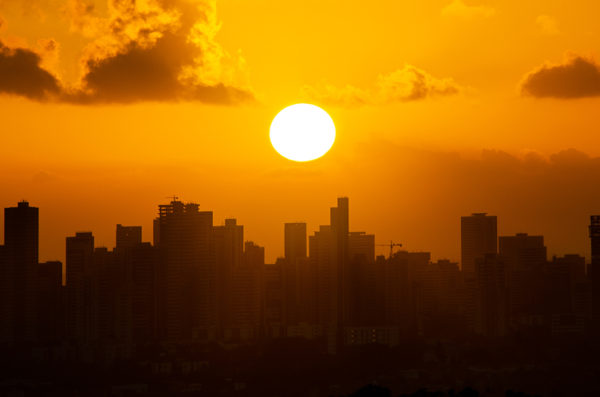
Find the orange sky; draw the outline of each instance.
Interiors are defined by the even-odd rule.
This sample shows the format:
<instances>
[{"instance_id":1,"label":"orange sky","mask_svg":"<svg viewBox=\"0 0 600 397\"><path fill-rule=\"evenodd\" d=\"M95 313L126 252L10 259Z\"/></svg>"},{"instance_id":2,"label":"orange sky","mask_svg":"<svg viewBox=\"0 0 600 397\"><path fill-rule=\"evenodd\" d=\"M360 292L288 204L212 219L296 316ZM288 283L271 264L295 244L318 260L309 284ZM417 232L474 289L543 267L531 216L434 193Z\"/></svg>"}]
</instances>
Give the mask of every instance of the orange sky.
<instances>
[{"instance_id":1,"label":"orange sky","mask_svg":"<svg viewBox=\"0 0 600 397\"><path fill-rule=\"evenodd\" d=\"M600 103L600 79L598 50L600 3L593 1L375 1L367 3L355 1L174 0L118 1L0 1L0 204L6 208L24 197L40 208L41 259L64 258L64 238L81 230L93 230L99 245L114 246L114 224L142 224L148 241L157 206L173 194L215 212L216 223L235 216L245 227L246 238L265 246L269 262L283 253L283 221L307 221L310 232L328 221L328 209L341 194L350 196L352 229L375 233L380 243L392 239L403 242L408 250L431 250L434 257L459 258L459 216L483 210L498 215L500 234L524 232L545 234L550 254L588 253L587 215L600 211L600 187L593 183L600 174L597 110ZM319 104L333 116L339 135L331 152L317 161L297 165L273 151L268 139L268 125L280 109L297 101Z\"/></svg>"}]
</instances>

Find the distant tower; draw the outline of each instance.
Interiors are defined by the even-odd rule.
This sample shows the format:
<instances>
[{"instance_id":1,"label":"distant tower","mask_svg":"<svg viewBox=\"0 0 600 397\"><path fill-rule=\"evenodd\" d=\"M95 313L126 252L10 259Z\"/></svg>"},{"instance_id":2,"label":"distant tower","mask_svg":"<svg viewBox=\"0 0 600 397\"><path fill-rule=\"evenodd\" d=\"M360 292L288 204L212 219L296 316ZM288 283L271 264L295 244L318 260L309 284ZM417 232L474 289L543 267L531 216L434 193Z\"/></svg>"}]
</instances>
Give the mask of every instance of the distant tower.
<instances>
[{"instance_id":1,"label":"distant tower","mask_svg":"<svg viewBox=\"0 0 600 397\"><path fill-rule=\"evenodd\" d=\"M323 329L328 341L328 349L330 353L336 353L342 340L343 326L350 317L349 296L351 289L348 281L349 235L349 201L347 197L338 198L337 207L330 208L330 225L320 227L319 231L309 238L310 265L315 267L317 275L317 291L316 313L318 321Z\"/></svg>"},{"instance_id":2,"label":"distant tower","mask_svg":"<svg viewBox=\"0 0 600 397\"><path fill-rule=\"evenodd\" d=\"M233 300L234 278L236 272L240 267L242 260L244 241L242 225L238 225L236 219L225 219L225 225L213 227L215 248L216 268L216 293L217 315L219 326L219 331L223 333L227 328L231 328L233 324Z\"/></svg>"},{"instance_id":3,"label":"distant tower","mask_svg":"<svg viewBox=\"0 0 600 397\"><path fill-rule=\"evenodd\" d=\"M132 248L141 243L142 241L142 226L122 226L121 224L117 224L116 231L116 250L119 251L126 249Z\"/></svg>"},{"instance_id":4,"label":"distant tower","mask_svg":"<svg viewBox=\"0 0 600 397\"><path fill-rule=\"evenodd\" d=\"M75 236L66 238L66 270L67 316L67 337L80 343L91 341L95 335L96 325L95 321L96 315L96 281L93 264L94 244L94 238L91 232L78 232Z\"/></svg>"},{"instance_id":5,"label":"distant tower","mask_svg":"<svg viewBox=\"0 0 600 397\"><path fill-rule=\"evenodd\" d=\"M594 333L600 331L600 215L592 215L590 224L591 254L591 266L589 272L588 272L591 277L592 293L592 325Z\"/></svg>"},{"instance_id":6,"label":"distant tower","mask_svg":"<svg viewBox=\"0 0 600 397\"><path fill-rule=\"evenodd\" d=\"M306 223L285 223L284 228L285 254L285 259L291 263L293 263L297 258L303 259L307 257L307 230Z\"/></svg>"},{"instance_id":7,"label":"distant tower","mask_svg":"<svg viewBox=\"0 0 600 397\"><path fill-rule=\"evenodd\" d=\"M4 234L5 238L4 255L4 263L1 276L0 293L1 305L6 308L1 315L0 338L9 343L16 342L25 342L33 340L35 336L35 323L36 315L35 311L36 273L38 262L38 246L39 210L35 207L30 207L28 201L21 201L17 207L4 208Z\"/></svg>"},{"instance_id":8,"label":"distant tower","mask_svg":"<svg viewBox=\"0 0 600 397\"><path fill-rule=\"evenodd\" d=\"M475 262L477 258L482 258L487 254L493 254L497 253L497 216L488 216L484 213L476 213L469 216L465 216L461 217L461 267L466 277L473 277L475 273Z\"/></svg>"},{"instance_id":9,"label":"distant tower","mask_svg":"<svg viewBox=\"0 0 600 397\"><path fill-rule=\"evenodd\" d=\"M216 325L215 310L215 258L213 232L213 212L199 211L199 205L194 203L185 204L174 199L170 204L159 206L159 217L155 224L155 240L161 256L158 278L158 315L159 337L164 340L177 343L184 343L193 339L205 340L214 334Z\"/></svg>"},{"instance_id":10,"label":"distant tower","mask_svg":"<svg viewBox=\"0 0 600 397\"><path fill-rule=\"evenodd\" d=\"M525 233L519 233L513 236L500 236L499 241L499 254L504 262L506 277L508 281L509 302L508 313L511 322L526 324L536 315L541 315L540 311L545 304L542 298L544 291L541 282L546 271L547 254L543 236L531 236Z\"/></svg>"}]
</instances>

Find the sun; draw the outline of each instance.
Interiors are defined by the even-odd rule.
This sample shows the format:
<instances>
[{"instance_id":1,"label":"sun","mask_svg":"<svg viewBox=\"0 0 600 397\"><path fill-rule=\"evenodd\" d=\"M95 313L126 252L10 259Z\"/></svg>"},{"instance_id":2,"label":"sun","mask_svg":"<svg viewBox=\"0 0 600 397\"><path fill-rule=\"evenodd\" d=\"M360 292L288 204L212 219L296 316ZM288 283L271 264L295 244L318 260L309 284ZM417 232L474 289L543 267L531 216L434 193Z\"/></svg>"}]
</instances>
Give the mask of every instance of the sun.
<instances>
[{"instance_id":1,"label":"sun","mask_svg":"<svg viewBox=\"0 0 600 397\"><path fill-rule=\"evenodd\" d=\"M329 114L319 107L311 104L300 103L285 108L279 112L273 120L270 129L270 139L273 146L278 153L287 159L300 162L315 160L328 152L334 143L336 135L335 125Z\"/></svg>"}]
</instances>

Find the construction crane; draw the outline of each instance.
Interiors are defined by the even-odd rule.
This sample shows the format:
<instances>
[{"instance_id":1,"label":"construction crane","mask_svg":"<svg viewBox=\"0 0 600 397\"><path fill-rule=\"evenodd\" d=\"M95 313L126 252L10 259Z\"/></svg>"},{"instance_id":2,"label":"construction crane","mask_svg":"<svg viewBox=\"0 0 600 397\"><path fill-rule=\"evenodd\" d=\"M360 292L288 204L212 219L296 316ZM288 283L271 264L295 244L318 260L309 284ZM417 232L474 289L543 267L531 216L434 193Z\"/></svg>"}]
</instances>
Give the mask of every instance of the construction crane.
<instances>
[{"instance_id":1,"label":"construction crane","mask_svg":"<svg viewBox=\"0 0 600 397\"><path fill-rule=\"evenodd\" d=\"M394 247L402 247L402 244L398 243L395 243L392 241L391 240L389 244L375 244L378 246L382 246L389 247L390 250L389 255L389 259L391 259L393 252Z\"/></svg>"}]
</instances>

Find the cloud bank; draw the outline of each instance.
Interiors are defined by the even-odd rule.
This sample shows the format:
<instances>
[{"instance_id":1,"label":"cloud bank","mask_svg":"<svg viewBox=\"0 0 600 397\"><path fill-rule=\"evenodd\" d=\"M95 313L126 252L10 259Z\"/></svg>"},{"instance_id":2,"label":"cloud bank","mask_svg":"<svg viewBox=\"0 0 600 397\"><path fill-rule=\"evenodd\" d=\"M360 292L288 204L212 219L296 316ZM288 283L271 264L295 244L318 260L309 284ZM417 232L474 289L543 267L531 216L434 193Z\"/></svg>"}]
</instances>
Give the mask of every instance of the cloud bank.
<instances>
[{"instance_id":1,"label":"cloud bank","mask_svg":"<svg viewBox=\"0 0 600 397\"><path fill-rule=\"evenodd\" d=\"M528 74L521 83L521 94L537 98L549 98L570 99L600 96L600 67L593 61L580 56L573 56L562 64L552 65L544 65Z\"/></svg>"},{"instance_id":2,"label":"cloud bank","mask_svg":"<svg viewBox=\"0 0 600 397\"><path fill-rule=\"evenodd\" d=\"M41 101L50 100L82 104L105 103L130 103L144 101L198 101L207 103L230 104L253 100L253 94L245 78L244 61L241 57L235 58L226 53L216 41L215 37L220 27L216 15L215 0L110 0L108 4L108 16L99 17L94 5L83 0L72 0L65 9L65 16L70 19L71 29L93 39L83 52L81 60L83 77L77 86L68 86L49 71L43 68L40 55L29 49L10 49L0 43L0 93L18 95Z\"/></svg>"},{"instance_id":3,"label":"cloud bank","mask_svg":"<svg viewBox=\"0 0 600 397\"><path fill-rule=\"evenodd\" d=\"M449 78L440 79L433 76L423 70L411 65L405 65L404 67L386 75L379 75L375 87L365 90L349 85L342 87L336 87L331 85L313 86L303 86L302 95L313 101L332 106L353 107L368 105L378 105L422 100L428 98L451 96L461 92L465 89Z\"/></svg>"}]
</instances>

